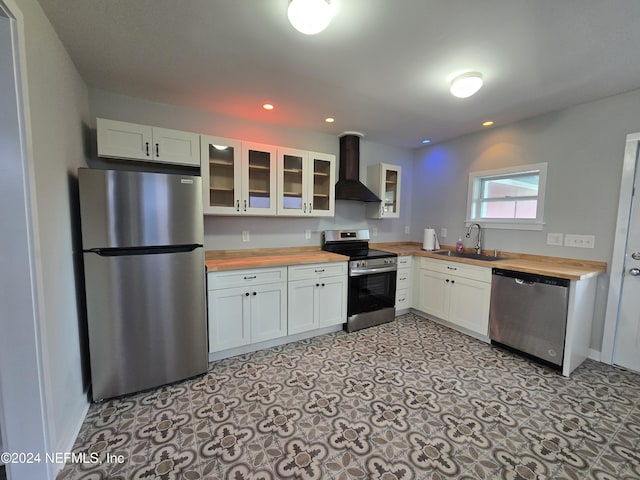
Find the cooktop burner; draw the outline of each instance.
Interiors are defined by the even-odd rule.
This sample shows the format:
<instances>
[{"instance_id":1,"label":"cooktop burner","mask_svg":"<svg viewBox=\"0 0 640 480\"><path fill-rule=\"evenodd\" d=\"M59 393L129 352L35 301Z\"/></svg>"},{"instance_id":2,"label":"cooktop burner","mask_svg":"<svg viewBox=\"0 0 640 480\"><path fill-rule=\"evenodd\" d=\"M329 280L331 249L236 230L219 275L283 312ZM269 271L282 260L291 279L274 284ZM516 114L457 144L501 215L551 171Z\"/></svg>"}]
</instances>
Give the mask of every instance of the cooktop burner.
<instances>
[{"instance_id":1,"label":"cooktop burner","mask_svg":"<svg viewBox=\"0 0 640 480\"><path fill-rule=\"evenodd\" d=\"M358 249L360 250L348 251L334 251L334 253L338 253L349 256L351 260L356 260L378 258L396 257L397 255L393 253L379 250L371 249Z\"/></svg>"},{"instance_id":2,"label":"cooktop burner","mask_svg":"<svg viewBox=\"0 0 640 480\"><path fill-rule=\"evenodd\" d=\"M358 260L379 258L398 257L394 253L373 249L369 249L368 245L369 241L369 234L368 230L335 230L323 232L323 250L351 257L350 260Z\"/></svg>"}]
</instances>

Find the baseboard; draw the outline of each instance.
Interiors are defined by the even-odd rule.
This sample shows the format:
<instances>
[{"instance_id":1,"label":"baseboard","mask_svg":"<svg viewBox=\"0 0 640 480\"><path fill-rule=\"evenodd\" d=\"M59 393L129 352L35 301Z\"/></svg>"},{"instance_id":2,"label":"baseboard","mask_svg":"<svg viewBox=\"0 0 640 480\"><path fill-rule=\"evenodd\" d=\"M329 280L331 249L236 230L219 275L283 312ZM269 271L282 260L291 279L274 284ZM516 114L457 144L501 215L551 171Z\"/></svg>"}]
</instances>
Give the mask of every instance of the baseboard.
<instances>
[{"instance_id":1,"label":"baseboard","mask_svg":"<svg viewBox=\"0 0 640 480\"><path fill-rule=\"evenodd\" d=\"M598 351L593 349L589 349L587 357L592 360L599 362L601 362L601 351Z\"/></svg>"},{"instance_id":2,"label":"baseboard","mask_svg":"<svg viewBox=\"0 0 640 480\"><path fill-rule=\"evenodd\" d=\"M80 410L81 412L71 426L66 429L64 437L58 444L56 451L52 453L72 452L74 445L87 414L90 407L90 402L86 401ZM65 464L61 464L55 463L53 467L56 475L64 468ZM82 397L86 399L88 398L88 392Z\"/></svg>"},{"instance_id":3,"label":"baseboard","mask_svg":"<svg viewBox=\"0 0 640 480\"><path fill-rule=\"evenodd\" d=\"M310 338L317 336L344 330L344 324L340 324L310 331L289 335L266 341L250 344L221 351L213 352L209 352L208 357L209 362L215 361L264 349L282 345L293 342Z\"/></svg>"}]
</instances>

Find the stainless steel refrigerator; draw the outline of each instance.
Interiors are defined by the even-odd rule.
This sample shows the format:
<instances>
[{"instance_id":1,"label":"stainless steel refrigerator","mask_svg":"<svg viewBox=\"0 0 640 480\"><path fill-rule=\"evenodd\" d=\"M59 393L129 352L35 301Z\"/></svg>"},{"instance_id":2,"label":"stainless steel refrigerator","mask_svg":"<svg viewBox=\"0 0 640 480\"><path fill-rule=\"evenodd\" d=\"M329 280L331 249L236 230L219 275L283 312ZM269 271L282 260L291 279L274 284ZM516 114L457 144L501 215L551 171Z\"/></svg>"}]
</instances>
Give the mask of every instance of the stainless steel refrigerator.
<instances>
[{"instance_id":1,"label":"stainless steel refrigerator","mask_svg":"<svg viewBox=\"0 0 640 480\"><path fill-rule=\"evenodd\" d=\"M207 371L206 296L201 185L201 177L193 176L80 168L78 172L92 388L93 399L98 400L143 390L194 376Z\"/></svg>"}]
</instances>

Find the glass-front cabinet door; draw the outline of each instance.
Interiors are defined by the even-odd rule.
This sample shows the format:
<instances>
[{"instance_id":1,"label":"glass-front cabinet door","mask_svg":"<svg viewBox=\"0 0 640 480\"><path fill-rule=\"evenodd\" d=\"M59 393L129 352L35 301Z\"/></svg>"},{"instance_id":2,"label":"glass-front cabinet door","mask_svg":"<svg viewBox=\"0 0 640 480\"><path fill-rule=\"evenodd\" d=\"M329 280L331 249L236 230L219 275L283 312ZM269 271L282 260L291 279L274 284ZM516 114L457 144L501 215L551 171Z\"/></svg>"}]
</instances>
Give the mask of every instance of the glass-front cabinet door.
<instances>
[{"instance_id":1,"label":"glass-front cabinet door","mask_svg":"<svg viewBox=\"0 0 640 480\"><path fill-rule=\"evenodd\" d=\"M369 167L367 184L378 196L382 201L379 203L371 203L367 204L367 216L370 218L398 218L400 213L401 185L401 166L383 163Z\"/></svg>"},{"instance_id":2,"label":"glass-front cabinet door","mask_svg":"<svg viewBox=\"0 0 640 480\"><path fill-rule=\"evenodd\" d=\"M382 199L385 215L390 215L399 213L399 170L394 168L384 168L383 174L384 176L384 195Z\"/></svg>"},{"instance_id":3,"label":"glass-front cabinet door","mask_svg":"<svg viewBox=\"0 0 640 480\"><path fill-rule=\"evenodd\" d=\"M335 156L333 155L283 148L278 148L278 201L277 216L334 216Z\"/></svg>"},{"instance_id":4,"label":"glass-front cabinet door","mask_svg":"<svg viewBox=\"0 0 640 480\"><path fill-rule=\"evenodd\" d=\"M247 143L241 141L208 136L201 136L201 173L203 181L203 210L204 214L235 215L247 214L256 215L274 215L276 211L276 148L272 146Z\"/></svg>"},{"instance_id":5,"label":"glass-front cabinet door","mask_svg":"<svg viewBox=\"0 0 640 480\"><path fill-rule=\"evenodd\" d=\"M243 214L264 215L274 215L276 211L276 147L268 145L248 143L242 143L244 169L243 173L241 210Z\"/></svg>"},{"instance_id":6,"label":"glass-front cabinet door","mask_svg":"<svg viewBox=\"0 0 640 480\"><path fill-rule=\"evenodd\" d=\"M311 200L311 210L310 214L314 216L333 216L335 211L335 155L311 152L309 161L312 167L312 185L311 189L313 198Z\"/></svg>"},{"instance_id":7,"label":"glass-front cabinet door","mask_svg":"<svg viewBox=\"0 0 640 480\"><path fill-rule=\"evenodd\" d=\"M205 214L241 214L241 187L242 153L241 142L222 138L201 136L201 170L203 190L203 210Z\"/></svg>"},{"instance_id":8,"label":"glass-front cabinet door","mask_svg":"<svg viewBox=\"0 0 640 480\"><path fill-rule=\"evenodd\" d=\"M308 191L308 183L306 179L306 171L308 167L308 152L301 150L278 148L278 165L279 169L278 182L278 197L277 214L284 216L296 216L305 215L310 207L307 203Z\"/></svg>"}]
</instances>

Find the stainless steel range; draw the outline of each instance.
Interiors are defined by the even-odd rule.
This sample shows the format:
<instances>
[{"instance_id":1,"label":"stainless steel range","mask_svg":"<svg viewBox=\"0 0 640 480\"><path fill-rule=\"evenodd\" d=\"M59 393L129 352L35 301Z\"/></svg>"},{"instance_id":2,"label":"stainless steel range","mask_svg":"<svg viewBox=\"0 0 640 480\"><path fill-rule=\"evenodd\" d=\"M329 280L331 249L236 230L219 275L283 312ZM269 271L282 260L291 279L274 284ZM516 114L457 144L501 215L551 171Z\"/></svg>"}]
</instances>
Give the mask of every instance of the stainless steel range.
<instances>
[{"instance_id":1,"label":"stainless steel range","mask_svg":"<svg viewBox=\"0 0 640 480\"><path fill-rule=\"evenodd\" d=\"M322 233L322 248L327 251L349 256L348 302L347 317L347 331L350 332L392 321L395 317L395 305L397 258L396 254L379 250L369 249L369 230L330 230Z\"/></svg>"}]
</instances>

